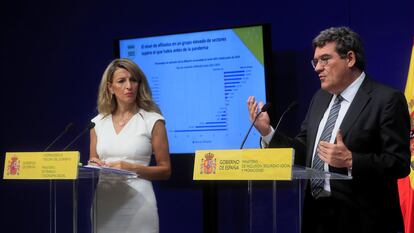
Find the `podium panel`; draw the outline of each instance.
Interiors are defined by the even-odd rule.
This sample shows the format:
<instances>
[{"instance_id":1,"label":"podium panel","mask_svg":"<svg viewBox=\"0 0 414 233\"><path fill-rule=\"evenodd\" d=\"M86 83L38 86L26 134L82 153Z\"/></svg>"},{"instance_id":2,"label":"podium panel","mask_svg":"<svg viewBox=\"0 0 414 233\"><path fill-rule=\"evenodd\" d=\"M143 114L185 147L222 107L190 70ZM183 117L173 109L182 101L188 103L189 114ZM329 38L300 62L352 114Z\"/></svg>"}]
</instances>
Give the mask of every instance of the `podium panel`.
<instances>
[{"instance_id":1,"label":"podium panel","mask_svg":"<svg viewBox=\"0 0 414 233\"><path fill-rule=\"evenodd\" d=\"M90 207L92 204L92 196L95 183L96 172L79 167L80 152L76 151L43 151L41 152L6 152L4 159L2 189L0 197L2 201L6 202L4 206L8 211L1 211L0 219L5 220L2 225L2 229L12 232L41 232L58 233L90 232ZM87 213L81 209L77 208L81 205L88 207ZM86 189L80 193L79 189Z\"/></svg>"},{"instance_id":2,"label":"podium panel","mask_svg":"<svg viewBox=\"0 0 414 233\"><path fill-rule=\"evenodd\" d=\"M24 179L14 180L2 180L1 185L2 189L0 193L0 198L3 204L2 210L0 214L0 220L3 232L33 232L56 233L91 233L91 209L95 184L97 180L98 173L80 168L77 179L71 180L28 180Z\"/></svg>"},{"instance_id":3,"label":"podium panel","mask_svg":"<svg viewBox=\"0 0 414 233\"><path fill-rule=\"evenodd\" d=\"M304 194L304 188L308 179L335 179L350 180L352 177L339 174L326 172L298 166L294 166L292 170L292 181L217 181L217 204L218 208L217 213L218 228L217 232L240 232L244 233L261 232L278 232L301 233L301 228L302 206Z\"/></svg>"},{"instance_id":4,"label":"podium panel","mask_svg":"<svg viewBox=\"0 0 414 233\"><path fill-rule=\"evenodd\" d=\"M50 180L50 188L49 201L48 205L50 209L50 227L49 232L52 233L88 233L92 232L94 219L94 210L93 197L98 179L99 175L99 171L79 167L78 179L69 181L55 180Z\"/></svg>"},{"instance_id":5,"label":"podium panel","mask_svg":"<svg viewBox=\"0 0 414 233\"><path fill-rule=\"evenodd\" d=\"M148 221L149 218L145 219L146 204L150 202L154 205L155 214L157 214L155 204L155 195L152 202L150 197L146 196L146 191L153 187L150 181L143 179L137 179L136 173L117 169L110 169L103 168L100 172L100 176L94 195L94 206L93 211L94 215L93 222L93 233L100 233L125 232L131 232L131 230L136 228L141 229L145 229L143 219Z\"/></svg>"}]
</instances>

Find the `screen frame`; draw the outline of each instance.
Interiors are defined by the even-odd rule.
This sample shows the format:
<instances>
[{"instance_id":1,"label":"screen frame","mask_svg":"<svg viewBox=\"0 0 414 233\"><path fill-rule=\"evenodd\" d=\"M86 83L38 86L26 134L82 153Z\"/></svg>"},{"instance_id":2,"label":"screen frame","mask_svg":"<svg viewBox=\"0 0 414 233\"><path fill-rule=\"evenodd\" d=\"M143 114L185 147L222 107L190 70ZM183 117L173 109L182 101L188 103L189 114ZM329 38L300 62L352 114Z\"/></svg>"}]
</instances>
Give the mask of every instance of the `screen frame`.
<instances>
[{"instance_id":1,"label":"screen frame","mask_svg":"<svg viewBox=\"0 0 414 233\"><path fill-rule=\"evenodd\" d=\"M272 60L271 32L271 23L259 23L257 24L253 24L230 26L221 27L217 27L202 29L196 29L187 31L173 32L152 34L138 35L134 36L134 35L123 37L117 37L113 39L113 49L114 58L120 58L120 44L122 40L137 39L141 39L150 37L163 36L175 35L191 33L204 32L219 30L231 29L251 27L258 26L262 26L263 49L264 63L265 89L266 93L265 94L267 100L269 104L271 87L272 67L271 68ZM174 153L170 151L170 154L175 155L193 155L196 153Z\"/></svg>"}]
</instances>

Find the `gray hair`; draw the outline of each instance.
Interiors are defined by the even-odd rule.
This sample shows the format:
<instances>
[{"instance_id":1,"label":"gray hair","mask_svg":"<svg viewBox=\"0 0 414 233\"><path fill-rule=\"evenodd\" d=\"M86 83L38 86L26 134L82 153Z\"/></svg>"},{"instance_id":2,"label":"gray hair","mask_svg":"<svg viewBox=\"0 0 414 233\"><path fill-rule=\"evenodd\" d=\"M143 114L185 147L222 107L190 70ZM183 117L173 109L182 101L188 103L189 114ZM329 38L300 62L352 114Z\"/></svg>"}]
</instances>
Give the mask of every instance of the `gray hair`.
<instances>
[{"instance_id":1,"label":"gray hair","mask_svg":"<svg viewBox=\"0 0 414 233\"><path fill-rule=\"evenodd\" d=\"M347 27L331 27L320 32L320 33L312 42L313 48L321 47L325 46L328 42L336 42L336 51L341 58L346 58L348 52L353 51L356 56L356 61L355 66L362 71L365 67L365 55L363 45L360 36L349 28Z\"/></svg>"}]
</instances>

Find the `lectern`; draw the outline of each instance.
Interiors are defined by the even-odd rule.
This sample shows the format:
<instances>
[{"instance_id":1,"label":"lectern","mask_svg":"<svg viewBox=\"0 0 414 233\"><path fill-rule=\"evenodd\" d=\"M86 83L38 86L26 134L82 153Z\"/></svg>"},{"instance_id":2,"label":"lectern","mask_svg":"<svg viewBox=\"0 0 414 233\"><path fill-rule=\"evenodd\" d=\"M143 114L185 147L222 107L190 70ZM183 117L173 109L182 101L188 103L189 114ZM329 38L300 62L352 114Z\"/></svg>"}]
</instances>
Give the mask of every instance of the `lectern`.
<instances>
[{"instance_id":1,"label":"lectern","mask_svg":"<svg viewBox=\"0 0 414 233\"><path fill-rule=\"evenodd\" d=\"M269 222L267 229L272 229L272 233L283 232L300 233L301 231L302 206L304 194L304 188L309 179L350 180L352 177L340 174L321 171L306 167L298 166L292 166L292 181L272 181L271 190L267 190L271 196L271 202L272 206L270 214L272 215L271 227ZM255 232L253 231L259 227L257 226L262 224L258 219L264 213L257 213L261 209L256 209L255 202L257 202L260 197L258 193L260 188L260 184L255 184L259 187L256 188L254 184L259 182L252 181L250 189L251 189L249 194L248 192L250 213L249 218L249 232Z\"/></svg>"},{"instance_id":2,"label":"lectern","mask_svg":"<svg viewBox=\"0 0 414 233\"><path fill-rule=\"evenodd\" d=\"M7 195L2 201L8 200L3 204L4 208L11 210L9 215L7 212L2 218L7 223L14 222L10 225L6 224L1 225L11 232L26 232L30 231L35 232L77 232L78 185L85 175L83 172L78 171L79 159L80 155L78 151L56 151L52 152L7 152L5 155L3 177ZM17 225L15 219L19 220Z\"/></svg>"},{"instance_id":3,"label":"lectern","mask_svg":"<svg viewBox=\"0 0 414 233\"><path fill-rule=\"evenodd\" d=\"M194 179L210 180L215 193L205 197L212 200L209 204L217 206L216 211L210 211L208 220L205 224L210 232L240 232L244 233L263 232L300 232L301 227L302 206L304 187L308 179L348 180L352 177L339 174L320 171L309 168L292 165L294 150L290 148L273 149L223 150L205 150L196 152L194 172Z\"/></svg>"}]
</instances>

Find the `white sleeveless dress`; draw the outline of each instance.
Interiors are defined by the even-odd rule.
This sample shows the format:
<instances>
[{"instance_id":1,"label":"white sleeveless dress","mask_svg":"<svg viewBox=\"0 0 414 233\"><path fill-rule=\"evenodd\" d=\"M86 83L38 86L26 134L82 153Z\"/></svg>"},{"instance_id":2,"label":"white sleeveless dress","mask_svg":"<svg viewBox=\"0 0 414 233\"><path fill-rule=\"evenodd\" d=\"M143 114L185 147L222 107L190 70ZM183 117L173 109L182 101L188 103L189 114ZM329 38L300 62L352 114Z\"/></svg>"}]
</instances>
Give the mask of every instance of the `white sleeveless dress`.
<instances>
[{"instance_id":1,"label":"white sleeveless dress","mask_svg":"<svg viewBox=\"0 0 414 233\"><path fill-rule=\"evenodd\" d=\"M159 233L159 222L156 201L151 181L139 178L116 178L110 175L101 175L97 187L95 196L97 205L96 214L96 227L95 232L100 233ZM119 133L116 134L112 120L112 115L105 116L99 115L92 119L95 124L95 130L97 137L97 153L100 159L107 162L121 160L148 166L152 153L151 137L154 124L159 120L165 120L160 114L152 112L147 112L141 109L133 116Z\"/></svg>"}]
</instances>

